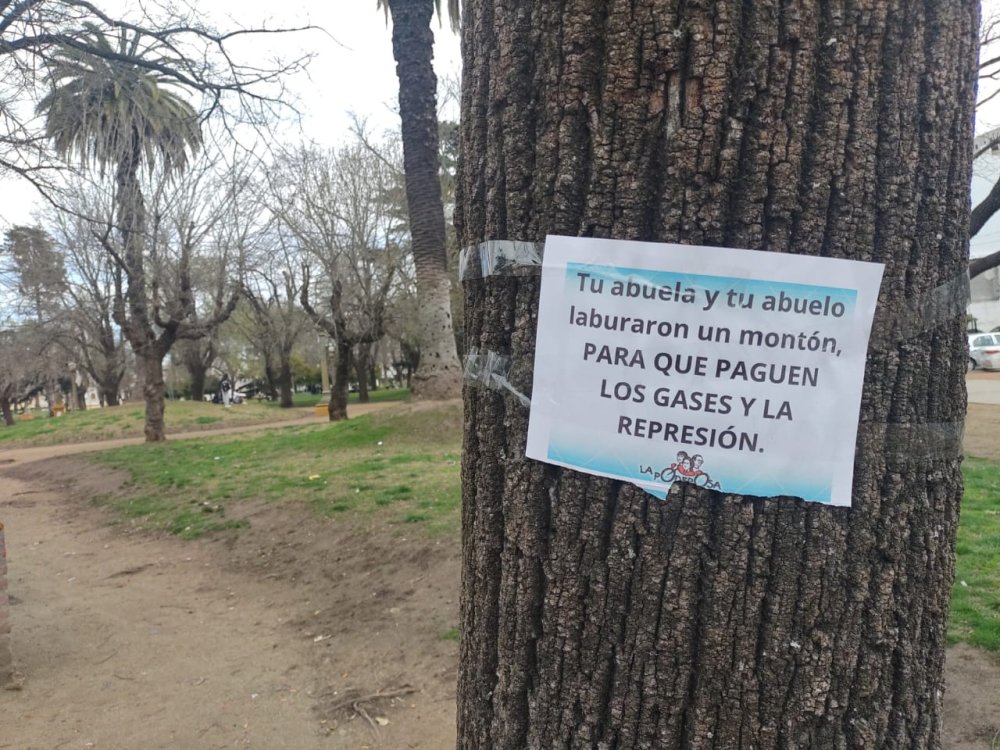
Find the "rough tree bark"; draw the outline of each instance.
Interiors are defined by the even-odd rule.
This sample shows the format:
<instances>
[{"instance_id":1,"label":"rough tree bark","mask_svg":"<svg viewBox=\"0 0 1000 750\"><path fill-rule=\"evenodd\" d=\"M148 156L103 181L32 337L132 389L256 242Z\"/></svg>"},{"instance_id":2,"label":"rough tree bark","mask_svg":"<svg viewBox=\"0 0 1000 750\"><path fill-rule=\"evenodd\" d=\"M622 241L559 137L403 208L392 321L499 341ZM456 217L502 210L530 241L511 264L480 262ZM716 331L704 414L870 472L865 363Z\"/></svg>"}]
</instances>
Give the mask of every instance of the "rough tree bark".
<instances>
[{"instance_id":1,"label":"rough tree bark","mask_svg":"<svg viewBox=\"0 0 1000 750\"><path fill-rule=\"evenodd\" d=\"M359 403L369 403L370 399L369 392L369 385L374 383L374 379L370 380L371 370L371 344L370 343L360 344L355 348L353 367L358 384Z\"/></svg>"},{"instance_id":2,"label":"rough tree bark","mask_svg":"<svg viewBox=\"0 0 1000 750\"><path fill-rule=\"evenodd\" d=\"M352 369L353 351L357 346L369 346L384 336L384 307L380 304L370 311L368 320L354 322L359 328L350 331L345 313L342 308L343 286L339 278L333 281L331 292L327 300L329 315L322 314L313 307L309 294L309 279L307 274L300 295L300 301L305 312L314 323L327 334L335 349L335 359L328 405L328 415L330 422L348 418L347 409L349 377ZM388 285L392 281L390 277L384 282ZM381 299L385 299L386 294L382 294Z\"/></svg>"},{"instance_id":3,"label":"rough tree bark","mask_svg":"<svg viewBox=\"0 0 1000 750\"><path fill-rule=\"evenodd\" d=\"M542 240L549 233L717 245L883 262L887 267L873 333L894 343L871 347L866 369L852 509L830 508L789 498L748 498L683 487L661 502L633 487L524 459L528 411L509 395L468 387L465 396L462 629L458 705L461 748L939 748L945 631L962 476L957 449L920 455L920 437L935 431L956 435L964 416L964 315L948 317L901 341L886 333L907 303L966 272L978 4L975 0L754 1L584 0L569 2L469 0L464 4L462 142L456 221L462 247L490 239ZM467 346L512 353L514 385L530 395L539 278L507 275L466 283Z\"/></svg>"},{"instance_id":4,"label":"rough tree bark","mask_svg":"<svg viewBox=\"0 0 1000 750\"><path fill-rule=\"evenodd\" d=\"M195 402L200 402L204 401L205 389L207 374L207 369L198 367L193 370L189 369L191 400Z\"/></svg>"},{"instance_id":5,"label":"rough tree bark","mask_svg":"<svg viewBox=\"0 0 1000 750\"><path fill-rule=\"evenodd\" d=\"M163 360L165 353L155 343L147 347L136 351L137 366L141 369L143 378L143 394L145 405L144 435L147 442L158 442L166 440L165 429L165 383L163 369Z\"/></svg>"},{"instance_id":6,"label":"rough tree bark","mask_svg":"<svg viewBox=\"0 0 1000 750\"><path fill-rule=\"evenodd\" d=\"M291 408L293 405L293 378L290 358L286 356L282 356L279 368L278 379L278 388L280 395L280 408Z\"/></svg>"},{"instance_id":7,"label":"rough tree bark","mask_svg":"<svg viewBox=\"0 0 1000 750\"><path fill-rule=\"evenodd\" d=\"M74 377L75 404L74 408L82 411L87 409L86 396L87 391L90 385L90 381L86 377L86 373L81 373L81 382L77 384Z\"/></svg>"},{"instance_id":8,"label":"rough tree bark","mask_svg":"<svg viewBox=\"0 0 1000 750\"><path fill-rule=\"evenodd\" d=\"M210 336L205 338L183 341L175 350L176 355L188 373L190 381L191 399L197 402L204 401L205 389L208 372L216 357L216 340Z\"/></svg>"},{"instance_id":9,"label":"rough tree bark","mask_svg":"<svg viewBox=\"0 0 1000 750\"><path fill-rule=\"evenodd\" d=\"M393 23L392 36L393 52L397 68L406 193L419 304L420 363L412 381L413 392L416 397L439 399L457 397L461 391L462 372L455 345L450 302L450 279L448 274L443 203L440 181L439 139L436 100L436 77L432 66L433 36L430 25L434 9L433 0L387 0Z\"/></svg>"},{"instance_id":10,"label":"rough tree bark","mask_svg":"<svg viewBox=\"0 0 1000 750\"><path fill-rule=\"evenodd\" d=\"M328 404L328 415L329 421L347 420L348 384L351 367L351 345L338 341L336 348L333 375L330 390L330 398Z\"/></svg>"},{"instance_id":11,"label":"rough tree bark","mask_svg":"<svg viewBox=\"0 0 1000 750\"><path fill-rule=\"evenodd\" d=\"M99 394L103 401L102 406L114 407L120 405L119 388L121 378L118 378L115 382L114 386L109 385L111 379L101 379L99 386Z\"/></svg>"},{"instance_id":12,"label":"rough tree bark","mask_svg":"<svg viewBox=\"0 0 1000 750\"><path fill-rule=\"evenodd\" d=\"M118 406L120 385L125 373L123 344L118 338L112 324L110 309L96 311L100 319L96 325L97 337L89 340L85 336L78 339L83 361L83 367L90 379L96 384L100 406Z\"/></svg>"}]
</instances>

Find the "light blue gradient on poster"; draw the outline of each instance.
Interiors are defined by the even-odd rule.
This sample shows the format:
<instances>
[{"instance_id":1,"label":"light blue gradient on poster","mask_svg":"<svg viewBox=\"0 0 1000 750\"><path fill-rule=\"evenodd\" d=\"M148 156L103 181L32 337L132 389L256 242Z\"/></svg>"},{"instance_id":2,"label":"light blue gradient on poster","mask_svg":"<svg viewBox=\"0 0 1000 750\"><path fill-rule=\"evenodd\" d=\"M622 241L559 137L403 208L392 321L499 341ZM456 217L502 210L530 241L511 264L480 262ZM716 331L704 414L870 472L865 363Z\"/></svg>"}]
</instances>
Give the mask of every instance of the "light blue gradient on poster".
<instances>
[{"instance_id":1,"label":"light blue gradient on poster","mask_svg":"<svg viewBox=\"0 0 1000 750\"><path fill-rule=\"evenodd\" d=\"M738 454L730 454L734 464L728 471L722 464L729 452L677 444L650 449L632 449L625 455L618 455L595 436L590 439L580 434L574 436L552 432L548 448L548 460L590 472L599 472L642 485L652 485L657 483L653 476L642 472L642 468L649 467L656 471L664 470L676 461L676 454L682 450L691 455L699 454L705 457L704 469L714 482L719 482L720 491L736 494L767 497L788 496L816 502L829 503L832 498L832 484L821 479L825 467L815 465L801 466L801 473L786 469L778 475L748 477L741 466Z\"/></svg>"},{"instance_id":2,"label":"light blue gradient on poster","mask_svg":"<svg viewBox=\"0 0 1000 750\"><path fill-rule=\"evenodd\" d=\"M666 288L672 292L679 283L682 294L687 289L695 289L696 297L694 303L685 303L678 299L663 300L669 304L687 304L702 310L706 302L705 291L720 294L712 309L717 310L726 305L727 294L730 290L738 293L754 295L754 310L762 310L765 296L778 297L783 291L785 296L825 303L829 297L829 304L840 303L845 307L843 317L853 315L857 300L857 291L853 289L804 284L771 280L760 280L588 264L568 263L566 267L566 293L576 295L584 294L588 298L630 299L622 296L611 296L609 284L619 281L626 283L630 281ZM590 284L592 280L603 280L605 285L603 294L592 294ZM589 278L584 281L584 292L580 290L581 280L578 274L588 274Z\"/></svg>"}]
</instances>

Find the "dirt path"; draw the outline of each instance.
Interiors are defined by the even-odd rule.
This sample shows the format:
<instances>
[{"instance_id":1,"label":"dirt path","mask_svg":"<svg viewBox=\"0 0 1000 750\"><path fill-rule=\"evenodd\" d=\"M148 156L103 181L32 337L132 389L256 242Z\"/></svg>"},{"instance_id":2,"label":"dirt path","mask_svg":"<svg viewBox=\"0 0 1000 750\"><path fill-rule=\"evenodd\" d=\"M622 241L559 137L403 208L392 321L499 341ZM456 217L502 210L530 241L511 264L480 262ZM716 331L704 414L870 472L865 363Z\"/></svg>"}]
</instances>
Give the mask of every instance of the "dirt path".
<instances>
[{"instance_id":1,"label":"dirt path","mask_svg":"<svg viewBox=\"0 0 1000 750\"><path fill-rule=\"evenodd\" d=\"M53 447L1 454L17 462L0 468L0 517L6 524L15 659L25 678L22 691L0 692L0 750L219 748L322 750L422 748L432 750L454 747L457 601L460 556L456 540L409 539L399 529L349 528L293 508L244 502L232 510L252 523L237 536L192 542L132 532L86 501L89 496L114 492L122 478ZM961 647L948 652L944 750L993 750L1000 739L1000 661L974 649ZM28 461L46 449L56 459ZM73 482L53 483L56 475L74 477ZM79 452L108 446L67 446Z\"/></svg>"},{"instance_id":2,"label":"dirt path","mask_svg":"<svg viewBox=\"0 0 1000 750\"><path fill-rule=\"evenodd\" d=\"M0 691L0 749L51 750L57 748L172 749L259 748L263 749L438 748L454 745L454 641L441 637L457 624L457 557L376 528L362 536L291 508L247 505L240 510L253 524L239 536L192 543L127 531L86 500L93 495L115 492L124 478L71 455L142 441L140 439L19 449L0 452L0 518L5 522L15 662L25 678L21 691ZM170 440L212 436L318 422L309 418L297 421L173 435ZM377 404L352 408L352 416L392 405ZM58 484L56 476L75 478Z\"/></svg>"},{"instance_id":3,"label":"dirt path","mask_svg":"<svg viewBox=\"0 0 1000 750\"><path fill-rule=\"evenodd\" d=\"M58 495L9 476L4 478L1 509L7 528L15 660L26 678L23 690L0 694L0 711L4 716L0 748L47 750L57 748L329 748L311 717L311 679L307 644L284 633L281 614L288 614L287 592L219 569L204 545L178 545L175 541L124 536L95 522L94 514L67 506Z\"/></svg>"}]
</instances>

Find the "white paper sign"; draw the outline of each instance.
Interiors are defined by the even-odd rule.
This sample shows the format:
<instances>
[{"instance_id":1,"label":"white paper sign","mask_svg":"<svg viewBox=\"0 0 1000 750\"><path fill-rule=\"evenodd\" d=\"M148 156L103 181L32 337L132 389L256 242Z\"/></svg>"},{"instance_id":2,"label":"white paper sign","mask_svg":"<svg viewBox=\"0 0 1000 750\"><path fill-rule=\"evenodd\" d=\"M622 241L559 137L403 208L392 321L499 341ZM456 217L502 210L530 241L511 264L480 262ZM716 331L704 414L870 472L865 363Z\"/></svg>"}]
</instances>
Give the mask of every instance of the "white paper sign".
<instances>
[{"instance_id":1,"label":"white paper sign","mask_svg":"<svg viewBox=\"0 0 1000 750\"><path fill-rule=\"evenodd\" d=\"M527 456L592 474L633 482L660 496L677 480L734 493L763 496L785 495L847 507L851 504L855 446L867 344L883 270L882 264L737 249L550 236L545 245Z\"/></svg>"}]
</instances>

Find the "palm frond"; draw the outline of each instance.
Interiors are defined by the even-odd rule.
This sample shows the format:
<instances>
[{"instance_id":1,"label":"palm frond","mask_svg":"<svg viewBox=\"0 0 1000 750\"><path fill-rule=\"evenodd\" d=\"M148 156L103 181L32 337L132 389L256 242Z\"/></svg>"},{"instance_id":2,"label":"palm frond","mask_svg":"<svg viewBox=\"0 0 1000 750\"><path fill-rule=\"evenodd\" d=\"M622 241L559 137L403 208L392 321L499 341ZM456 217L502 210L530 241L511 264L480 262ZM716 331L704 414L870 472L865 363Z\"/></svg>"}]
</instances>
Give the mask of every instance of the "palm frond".
<instances>
[{"instance_id":1,"label":"palm frond","mask_svg":"<svg viewBox=\"0 0 1000 750\"><path fill-rule=\"evenodd\" d=\"M460 0L448 0L448 13L451 30L456 33L460 30L461 21ZM376 10L381 9L384 11L386 24L388 25L390 20L390 12L388 0L376 0ZM439 19L442 19L441 0L434 0L435 12Z\"/></svg>"},{"instance_id":2,"label":"palm frond","mask_svg":"<svg viewBox=\"0 0 1000 750\"><path fill-rule=\"evenodd\" d=\"M138 35L123 31L117 39L117 51L100 28L88 29L87 50L68 48L61 50L49 70L48 79L51 89L38 103L36 111L45 117L45 132L57 152L66 157L76 155L85 163L104 168L139 155L147 167L159 160L167 174L183 170L191 157L200 149L202 138L197 111L179 94L162 86L156 74L139 66L103 56L117 54L127 58L136 56L141 41Z\"/></svg>"}]
</instances>

